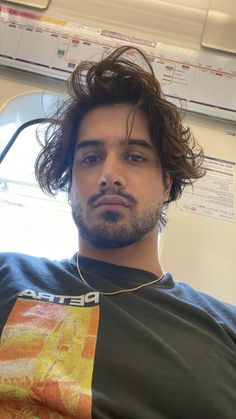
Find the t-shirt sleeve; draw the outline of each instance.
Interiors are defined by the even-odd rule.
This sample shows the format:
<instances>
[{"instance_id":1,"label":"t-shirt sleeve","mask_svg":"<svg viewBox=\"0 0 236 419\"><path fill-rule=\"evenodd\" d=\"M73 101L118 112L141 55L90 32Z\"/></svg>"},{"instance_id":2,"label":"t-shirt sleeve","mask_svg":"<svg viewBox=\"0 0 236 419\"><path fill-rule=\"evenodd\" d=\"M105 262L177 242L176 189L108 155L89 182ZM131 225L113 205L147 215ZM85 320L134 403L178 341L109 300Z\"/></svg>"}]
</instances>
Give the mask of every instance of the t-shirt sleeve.
<instances>
[{"instance_id":1,"label":"t-shirt sleeve","mask_svg":"<svg viewBox=\"0 0 236 419\"><path fill-rule=\"evenodd\" d=\"M210 315L224 328L227 333L233 340L236 344L236 306L221 301L211 296L201 292L196 291L190 286L184 283L176 281L177 294L189 302L200 307L204 310Z\"/></svg>"}]
</instances>

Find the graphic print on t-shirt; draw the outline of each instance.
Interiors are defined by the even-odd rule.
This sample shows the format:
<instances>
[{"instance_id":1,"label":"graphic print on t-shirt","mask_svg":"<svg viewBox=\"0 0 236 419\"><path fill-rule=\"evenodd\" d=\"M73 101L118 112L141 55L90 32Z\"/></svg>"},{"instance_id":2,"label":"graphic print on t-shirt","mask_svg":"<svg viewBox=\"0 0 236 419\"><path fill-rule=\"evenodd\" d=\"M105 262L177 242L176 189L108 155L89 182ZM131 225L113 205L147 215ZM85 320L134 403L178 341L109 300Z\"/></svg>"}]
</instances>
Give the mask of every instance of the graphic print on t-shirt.
<instances>
[{"instance_id":1,"label":"graphic print on t-shirt","mask_svg":"<svg viewBox=\"0 0 236 419\"><path fill-rule=\"evenodd\" d=\"M82 419L88 419L92 417L92 408L91 389L99 316L99 305L82 307L59 304L31 299L18 298L11 312L1 337L0 354L0 418L32 418L53 419L78 417Z\"/></svg>"}]
</instances>

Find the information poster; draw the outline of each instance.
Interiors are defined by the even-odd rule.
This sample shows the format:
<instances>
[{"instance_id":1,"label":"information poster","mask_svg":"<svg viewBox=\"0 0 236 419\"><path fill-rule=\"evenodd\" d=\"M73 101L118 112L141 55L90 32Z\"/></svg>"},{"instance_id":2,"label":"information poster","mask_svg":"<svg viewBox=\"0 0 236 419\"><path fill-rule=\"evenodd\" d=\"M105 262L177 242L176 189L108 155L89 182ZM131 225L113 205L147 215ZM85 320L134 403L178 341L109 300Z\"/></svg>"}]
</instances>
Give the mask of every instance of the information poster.
<instances>
[{"instance_id":1,"label":"information poster","mask_svg":"<svg viewBox=\"0 0 236 419\"><path fill-rule=\"evenodd\" d=\"M56 78L66 80L80 61L87 60L97 60L118 46L127 45L141 48L147 55L153 67L156 76L167 98L178 106L184 107L184 109L230 120L236 120L236 61L235 56L216 51L212 54L202 49L189 49L165 44L152 40L115 31L109 31L102 28L85 26L79 23L70 22L59 18L27 12L17 8L10 8L0 4L0 64L29 71Z\"/></svg>"},{"instance_id":2,"label":"information poster","mask_svg":"<svg viewBox=\"0 0 236 419\"><path fill-rule=\"evenodd\" d=\"M236 222L235 205L235 162L229 161L207 156L204 160L204 167L206 171L205 176L196 182L193 187L187 187L182 195L181 204L181 209L188 211L206 215L235 222Z\"/></svg>"}]
</instances>

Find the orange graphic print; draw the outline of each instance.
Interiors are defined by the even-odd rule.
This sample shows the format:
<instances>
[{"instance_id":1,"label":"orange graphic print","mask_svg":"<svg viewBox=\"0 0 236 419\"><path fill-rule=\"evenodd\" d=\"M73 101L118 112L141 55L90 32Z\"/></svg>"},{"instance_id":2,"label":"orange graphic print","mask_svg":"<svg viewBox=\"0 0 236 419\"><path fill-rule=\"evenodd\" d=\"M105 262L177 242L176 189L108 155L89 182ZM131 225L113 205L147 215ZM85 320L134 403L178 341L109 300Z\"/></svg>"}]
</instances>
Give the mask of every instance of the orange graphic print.
<instances>
[{"instance_id":1,"label":"orange graphic print","mask_svg":"<svg viewBox=\"0 0 236 419\"><path fill-rule=\"evenodd\" d=\"M0 419L36 418L45 419L76 418L87 419L92 418L92 380L99 316L99 306L87 307L76 307L26 299L18 299L3 330L0 348Z\"/></svg>"}]
</instances>

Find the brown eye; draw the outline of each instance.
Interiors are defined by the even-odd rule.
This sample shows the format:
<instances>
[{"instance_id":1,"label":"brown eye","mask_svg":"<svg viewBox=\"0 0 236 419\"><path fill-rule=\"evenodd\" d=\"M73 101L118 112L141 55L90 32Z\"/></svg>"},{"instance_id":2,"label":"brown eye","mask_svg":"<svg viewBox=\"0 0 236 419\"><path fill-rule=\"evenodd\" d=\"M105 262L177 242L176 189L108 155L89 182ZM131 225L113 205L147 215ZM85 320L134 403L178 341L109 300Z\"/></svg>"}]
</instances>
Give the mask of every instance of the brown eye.
<instances>
[{"instance_id":1,"label":"brown eye","mask_svg":"<svg viewBox=\"0 0 236 419\"><path fill-rule=\"evenodd\" d=\"M98 163L102 160L102 157L98 155L94 154L93 154L83 157L82 156L79 162L81 164L87 166L94 165Z\"/></svg>"},{"instance_id":2,"label":"brown eye","mask_svg":"<svg viewBox=\"0 0 236 419\"><path fill-rule=\"evenodd\" d=\"M143 157L139 155L137 155L131 154L133 155L129 155L126 157L130 162L135 163L141 163L147 160Z\"/></svg>"}]
</instances>

